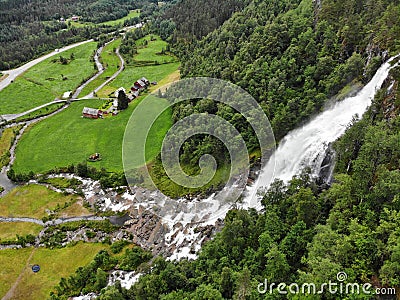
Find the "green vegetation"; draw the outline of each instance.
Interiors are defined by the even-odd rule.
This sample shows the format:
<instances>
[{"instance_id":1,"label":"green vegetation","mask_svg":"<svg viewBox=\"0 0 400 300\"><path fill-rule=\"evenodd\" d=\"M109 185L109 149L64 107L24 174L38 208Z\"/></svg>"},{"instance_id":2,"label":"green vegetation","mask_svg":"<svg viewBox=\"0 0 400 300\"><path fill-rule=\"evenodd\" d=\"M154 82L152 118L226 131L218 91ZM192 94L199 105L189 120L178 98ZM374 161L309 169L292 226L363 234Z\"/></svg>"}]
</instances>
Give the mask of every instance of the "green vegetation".
<instances>
[{"instance_id":1,"label":"green vegetation","mask_svg":"<svg viewBox=\"0 0 400 300\"><path fill-rule=\"evenodd\" d=\"M39 182L42 183L47 183L59 189L75 188L81 184L83 183L79 180L75 178L69 179L61 177L56 177L54 178L39 179Z\"/></svg>"},{"instance_id":2,"label":"green vegetation","mask_svg":"<svg viewBox=\"0 0 400 300\"><path fill-rule=\"evenodd\" d=\"M62 277L70 276L78 267L86 265L91 261L98 251L107 247L102 244L87 244L79 243L77 245L60 249L55 249L53 250L41 248L35 249L33 255L25 269L23 270L22 277L15 290L14 299L28 299L37 300L46 299L53 286L59 282ZM41 268L40 272L33 274L30 265L39 264ZM11 252L15 256L14 262L18 264L15 260L19 259L23 261L23 257L19 257ZM22 250L14 250L15 253ZM18 267L18 272L21 272ZM25 249L31 251L31 249Z\"/></svg>"},{"instance_id":3,"label":"green vegetation","mask_svg":"<svg viewBox=\"0 0 400 300\"><path fill-rule=\"evenodd\" d=\"M119 25L123 25L125 21L130 20L128 19L138 18L140 15L140 10L131 10L128 15L119 19L108 21L99 24L113 26Z\"/></svg>"},{"instance_id":4,"label":"green vegetation","mask_svg":"<svg viewBox=\"0 0 400 300\"><path fill-rule=\"evenodd\" d=\"M127 32L121 44L120 51L128 65L135 66L143 66L164 64L178 61L176 59L169 50L169 45L158 36L153 34L149 34L148 26Z\"/></svg>"},{"instance_id":5,"label":"green vegetation","mask_svg":"<svg viewBox=\"0 0 400 300\"><path fill-rule=\"evenodd\" d=\"M134 60L133 64L137 64L139 65L144 62L149 62L153 63L162 64L171 62L176 61L176 58L171 55L166 54L167 49L169 45L158 36L154 35L149 35L137 40L136 41L137 51L137 55L134 56Z\"/></svg>"},{"instance_id":6,"label":"green vegetation","mask_svg":"<svg viewBox=\"0 0 400 300\"><path fill-rule=\"evenodd\" d=\"M35 125L26 132L19 143L16 152L16 160L13 168L16 173L43 172L50 170L56 167L63 167L84 162L92 153L100 153L103 160L87 164L98 169L102 168L115 172L122 171L122 162L121 157L124 129L134 109L143 98L141 97L130 104L127 110L116 116L95 120L81 118L82 107L101 107L103 100L89 100L72 103L70 107L62 112ZM161 81L166 83L170 80L175 80L179 75L175 73L180 63L175 62L166 64L137 67L129 66L112 82L97 94L106 97L122 86L128 90L136 80L144 76L151 81ZM148 161L153 160L159 152L160 147L163 136L171 125L171 111L167 110L159 119L149 137ZM146 48L143 58L148 58L157 53L166 44L158 38L147 45L151 52ZM118 45L121 41L116 41L106 47L104 61L113 66L116 57L112 53L112 49ZM156 110L161 100L159 99L152 102L148 109ZM165 55L160 56L170 58L172 57Z\"/></svg>"},{"instance_id":7,"label":"green vegetation","mask_svg":"<svg viewBox=\"0 0 400 300\"><path fill-rule=\"evenodd\" d=\"M73 296L79 296L81 293L86 294L92 292L98 292L107 285L107 271L111 270L118 265L121 270L134 270L151 259L152 257L151 253L143 250L140 247L126 248L123 255L113 255L104 250L100 251L90 263L77 271L72 275L67 278L63 278L51 293L51 300L62 299L66 299ZM116 248L120 251L120 242L117 246L113 247L113 253L117 253ZM110 298L114 300L119 298ZM116 285L121 289L120 285Z\"/></svg>"},{"instance_id":8,"label":"green vegetation","mask_svg":"<svg viewBox=\"0 0 400 300\"><path fill-rule=\"evenodd\" d=\"M390 29L392 25L398 30L400 23L393 15L400 9L396 1L385 0L370 10L371 4L361 5L356 1L321 1L320 7L315 7L315 1L307 0L288 0L277 3L273 1L251 1L244 10L236 13L219 28L195 42L185 36L195 34L189 25L190 19L199 20L188 13L175 19L176 27L183 31L178 38L175 32L170 36L174 44L172 48L182 62L181 77L205 76L224 79L239 85L247 91L260 103L270 120L278 141L289 131L321 109L326 100L333 96L348 84L358 81L365 83L375 71L381 60L378 49L387 49L393 51L399 49L400 33ZM369 54L375 57L367 69L372 69L363 74ZM193 11L194 4L186 0L188 7L182 11ZM198 15L206 23L203 11Z\"/></svg>"},{"instance_id":9,"label":"green vegetation","mask_svg":"<svg viewBox=\"0 0 400 300\"><path fill-rule=\"evenodd\" d=\"M118 39L105 46L100 56L100 60L103 66L106 70L102 73L103 74L88 84L82 91L79 96L80 97L86 96L96 88L102 84L107 78L113 75L120 67L121 63L118 57L114 51L121 45L121 41L122 40Z\"/></svg>"},{"instance_id":10,"label":"green vegetation","mask_svg":"<svg viewBox=\"0 0 400 300\"><path fill-rule=\"evenodd\" d=\"M400 66L390 72L390 76L382 90L378 92L371 107L362 120L354 123L334 145L337 155L337 162L334 175L335 181L331 187L318 185L310 176L310 170L306 169L286 185L280 180L275 181L263 197L262 202L264 209L260 212L233 209L226 215L222 231L204 245L195 261L168 262L160 258L155 259L150 267L151 271L145 275L129 290L118 288L108 288L102 291L103 295L113 294L114 299L158 299L159 294L164 296L160 299L239 299L245 294L250 299L288 299L286 295L279 294L275 285L273 294L259 294L257 286L267 280L269 284L280 282L288 284L295 282L300 286L304 283L314 283L319 291L322 284L330 281L336 282L338 272L345 272L348 276L346 283L370 284L372 294L352 295L351 299L375 299L373 292L375 287L397 287L399 282L400 216L400 153L398 149L400 138L400 103L399 98ZM338 300L338 295L330 294L326 288L323 294L314 299ZM389 93L387 89L393 79L398 87ZM295 299L308 299L309 295L305 295Z\"/></svg>"},{"instance_id":11,"label":"green vegetation","mask_svg":"<svg viewBox=\"0 0 400 300\"><path fill-rule=\"evenodd\" d=\"M47 216L46 209L55 210L57 205L61 206L71 201L76 202L76 196L70 196L72 195L64 196L64 195L50 190L45 187L37 185L25 185L27 186L17 187L1 199L0 204L0 216L9 217L23 217L42 218Z\"/></svg>"},{"instance_id":12,"label":"green vegetation","mask_svg":"<svg viewBox=\"0 0 400 300\"><path fill-rule=\"evenodd\" d=\"M88 166L92 166L98 169L105 168L109 171L122 171L122 144L125 127L134 109L143 98L139 98L130 104L128 109L115 116L96 120L80 117L84 106L99 107L103 100L90 100L73 103L68 109L35 125L23 135L16 150L16 160L13 168L16 173L42 172L50 170L56 167L63 167L84 162L92 153L101 153L102 161L88 162ZM155 137L149 137L153 142L150 150L149 161L158 153L162 139L160 132L166 132L171 119L171 111L164 114L156 123ZM157 102L154 101L154 110L158 107Z\"/></svg>"},{"instance_id":13,"label":"green vegetation","mask_svg":"<svg viewBox=\"0 0 400 300\"><path fill-rule=\"evenodd\" d=\"M1 15L0 20L2 36L0 43L0 50L2 54L0 62L0 71L15 67L34 58L61 47L77 42L92 38L97 39L100 35L116 31L121 24L131 25L138 22L138 13L134 12L143 5L149 6L147 1L103 0L71 1L66 2L61 5L58 0L51 0L43 2L39 0L16 2L12 0L2 0L0 4ZM68 26L69 21L63 23L60 19L69 19L74 15L80 16L80 22L88 22L89 26L78 24L82 26ZM36 9L40 6L40 10Z\"/></svg>"},{"instance_id":14,"label":"green vegetation","mask_svg":"<svg viewBox=\"0 0 400 300\"><path fill-rule=\"evenodd\" d=\"M96 42L91 42L61 53L60 56L52 57L38 64L30 69L8 86L0 92L0 114L6 114L22 112L54 100L56 97L60 97L65 91L73 91L83 81L94 73L92 58L93 52L96 48ZM67 64L63 64L56 60L58 57L69 58L74 57Z\"/></svg>"},{"instance_id":15,"label":"green vegetation","mask_svg":"<svg viewBox=\"0 0 400 300\"><path fill-rule=\"evenodd\" d=\"M25 236L29 234L32 235L37 236L42 228L42 226L34 223L22 222L15 222L3 223L4 222L0 223L0 244L4 241L11 240L17 240L17 235L21 236Z\"/></svg>"},{"instance_id":16,"label":"green vegetation","mask_svg":"<svg viewBox=\"0 0 400 300\"><path fill-rule=\"evenodd\" d=\"M4 296L12 286L17 279L21 271L23 271L26 266L26 262L32 251L32 248L25 248L23 249L13 250L9 249L0 251L0 264L3 266L0 270L0 297Z\"/></svg>"},{"instance_id":17,"label":"green vegetation","mask_svg":"<svg viewBox=\"0 0 400 300\"><path fill-rule=\"evenodd\" d=\"M0 169L4 166L8 165L10 158L10 153L9 151L19 131L22 127L23 126L15 126L17 127L6 128L3 132L0 138Z\"/></svg>"},{"instance_id":18,"label":"green vegetation","mask_svg":"<svg viewBox=\"0 0 400 300\"><path fill-rule=\"evenodd\" d=\"M20 117L16 118L13 122L22 122L37 118L48 115L56 111L65 105L65 103L55 103L39 109Z\"/></svg>"},{"instance_id":19,"label":"green vegetation","mask_svg":"<svg viewBox=\"0 0 400 300\"><path fill-rule=\"evenodd\" d=\"M98 97L106 97L120 87L125 87L128 91L135 81L143 76L147 78L151 81L159 81L168 76L177 70L180 64L177 62L168 64L148 66L139 67L127 66L121 74L117 78L102 89L98 93Z\"/></svg>"}]
</instances>

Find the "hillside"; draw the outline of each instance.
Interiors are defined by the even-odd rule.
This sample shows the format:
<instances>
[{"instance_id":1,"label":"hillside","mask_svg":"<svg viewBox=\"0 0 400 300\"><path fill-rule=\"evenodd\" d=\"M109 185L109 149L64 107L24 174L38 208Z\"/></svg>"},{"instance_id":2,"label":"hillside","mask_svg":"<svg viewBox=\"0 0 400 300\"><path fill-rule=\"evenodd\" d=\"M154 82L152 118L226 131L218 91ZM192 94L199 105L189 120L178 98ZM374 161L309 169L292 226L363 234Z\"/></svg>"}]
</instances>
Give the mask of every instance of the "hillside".
<instances>
[{"instance_id":1,"label":"hillside","mask_svg":"<svg viewBox=\"0 0 400 300\"><path fill-rule=\"evenodd\" d=\"M58 0L44 1L36 0L32 1L24 0L5 0L0 2L0 70L6 70L17 66L50 50L53 50L75 42L97 37L101 34L112 32L113 28L107 24L94 25L104 22L121 18L127 16L130 10L140 7L145 1L119 0L91 0L87 1L71 0ZM72 16L78 16L81 21L92 22L91 26L70 27Z\"/></svg>"},{"instance_id":2,"label":"hillside","mask_svg":"<svg viewBox=\"0 0 400 300\"><path fill-rule=\"evenodd\" d=\"M270 119L276 136L279 140L291 129L314 113L321 109L326 100L337 93L348 84L358 81L366 82L375 71L385 55L385 51L394 52L398 46L400 25L397 16L400 8L397 1L379 1L379 5L370 1L361 6L359 1L324 1L316 2L310 1L292 0L288 1L254 1L241 12L236 13L233 17L219 28L196 43L183 45L178 43L176 47L182 61L182 77L207 76L228 80L239 85L251 94L262 106Z\"/></svg>"},{"instance_id":3,"label":"hillside","mask_svg":"<svg viewBox=\"0 0 400 300\"><path fill-rule=\"evenodd\" d=\"M0 137L1 163L5 167L0 174L0 261L6 266L0 273L0 296L24 299L172 300L351 299L398 300L400 286L400 0L231 0L221 1L176 0L158 1L104 0L17 0L0 0L0 68L14 66L64 44L93 37L99 42L89 42L35 64L0 92L0 111L4 116ZM276 138L264 146L251 122L259 116L251 106L247 115L240 111L241 104L252 106L248 96L221 85L190 85L183 81L184 92L178 94L171 83L181 78L210 77L234 83L250 94L269 118ZM86 98L70 97L9 121L5 116L50 102L80 85ZM195 183L207 170L210 155L216 171L209 181L198 187L173 182L175 171L183 171L186 182ZM235 168L231 152L240 152L242 146L246 163ZM169 173L162 159L171 153L177 156ZM228 196L221 199L217 193L230 174L234 180L223 190ZM79 15L80 21L61 23L59 18L71 15ZM140 155L137 174L130 170L134 155ZM168 131L172 136L172 144L160 153ZM266 147L273 158L264 164L260 160ZM212 129L205 131L203 124L215 117L222 122L206 124ZM238 131L229 134L225 122ZM41 265L40 272L34 273L33 264ZM229 147L222 138L229 139L235 147ZM86 87L81 85L91 76L92 80ZM133 118L133 134L127 135ZM232 202L236 189L241 193ZM180 122L199 115L198 119Z\"/></svg>"}]
</instances>

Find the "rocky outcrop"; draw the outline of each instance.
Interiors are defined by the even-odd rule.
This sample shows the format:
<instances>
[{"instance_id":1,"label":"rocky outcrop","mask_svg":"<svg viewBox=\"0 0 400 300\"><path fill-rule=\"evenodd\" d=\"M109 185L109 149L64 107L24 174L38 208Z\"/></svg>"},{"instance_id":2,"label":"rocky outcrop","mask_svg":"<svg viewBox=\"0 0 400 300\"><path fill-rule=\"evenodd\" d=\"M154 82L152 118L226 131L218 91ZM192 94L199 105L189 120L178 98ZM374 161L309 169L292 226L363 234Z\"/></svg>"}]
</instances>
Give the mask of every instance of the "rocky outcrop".
<instances>
[{"instance_id":1,"label":"rocky outcrop","mask_svg":"<svg viewBox=\"0 0 400 300\"><path fill-rule=\"evenodd\" d=\"M332 143L330 143L327 148L325 154L324 158L321 164L320 169L318 176L318 183L322 185L330 185L332 182L333 177L332 179L333 172L335 165L336 154L332 146Z\"/></svg>"}]
</instances>

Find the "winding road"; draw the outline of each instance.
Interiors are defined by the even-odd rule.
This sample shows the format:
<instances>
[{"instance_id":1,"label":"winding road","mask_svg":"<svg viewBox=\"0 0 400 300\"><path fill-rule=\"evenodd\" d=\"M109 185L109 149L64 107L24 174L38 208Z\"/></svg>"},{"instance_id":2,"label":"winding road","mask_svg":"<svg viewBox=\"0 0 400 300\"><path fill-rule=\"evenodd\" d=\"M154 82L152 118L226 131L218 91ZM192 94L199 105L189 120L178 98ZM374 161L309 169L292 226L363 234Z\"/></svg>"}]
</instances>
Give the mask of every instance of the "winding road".
<instances>
[{"instance_id":1,"label":"winding road","mask_svg":"<svg viewBox=\"0 0 400 300\"><path fill-rule=\"evenodd\" d=\"M93 98L95 94L110 82L114 80L125 68L125 63L123 58L119 52L119 48L115 51L120 60L120 68L115 73L92 92L84 97L80 98L77 98L87 84L99 77L103 73L105 69L100 61L100 56L104 46L103 46L96 50L96 53L94 57L98 72L88 80L78 87L70 100L64 100L56 99L53 101L39 106L24 112L13 114L8 114L0 116L3 121L9 122L40 109L56 103L64 103L67 104L48 115L36 118L26 122L22 122L24 126L16 138L10 150L10 161L8 165L2 168L0 172L0 185L5 189L0 195L1 197L17 186L8 178L7 173L15 159L15 150L19 140L26 128L30 125L44 119L55 115L69 106L69 102L74 101L78 101ZM29 62L22 66L16 69L2 72L5 74L9 75L0 82L0 90L4 89L7 86L18 76L30 68L48 58L70 49L85 44L94 40L88 40L86 41L67 46L61 49L52 52L34 60ZM136 28L142 26L140 24L128 28ZM6 126L8 127L17 125L18 123ZM111 43L114 39L106 44Z\"/></svg>"},{"instance_id":2,"label":"winding road","mask_svg":"<svg viewBox=\"0 0 400 300\"><path fill-rule=\"evenodd\" d=\"M51 57L73 48L77 47L95 40L91 39L63 47L31 61L15 69L2 71L0 69L0 72L7 76L0 81L0 91L12 83L16 78L35 65ZM78 98L79 95L85 86L100 76L105 70L99 59L104 46L103 46L96 50L96 53L94 57L98 72L93 76L77 88L75 92L71 97L71 101L75 101L80 100L94 98L94 95L106 85L115 79L125 68L125 63L119 52L119 48L115 51L120 60L121 64L119 70L115 73L92 92L84 97ZM55 103L67 102L64 100L56 99L53 101L42 105L21 113L13 114L6 114L0 116L4 121L10 121ZM123 28L125 33L130 30L143 27L143 23L140 23L135 25ZM104 45L106 45L116 39L114 39Z\"/></svg>"},{"instance_id":3,"label":"winding road","mask_svg":"<svg viewBox=\"0 0 400 300\"><path fill-rule=\"evenodd\" d=\"M93 41L93 39L90 39L85 41L66 46L60 49L57 49L52 52L31 61L25 64L18 68L10 70L2 71L1 72L1 73L9 75L7 77L0 81L0 91L6 87L20 75L26 71L30 68L52 56L56 55L68 50L79 46Z\"/></svg>"}]
</instances>

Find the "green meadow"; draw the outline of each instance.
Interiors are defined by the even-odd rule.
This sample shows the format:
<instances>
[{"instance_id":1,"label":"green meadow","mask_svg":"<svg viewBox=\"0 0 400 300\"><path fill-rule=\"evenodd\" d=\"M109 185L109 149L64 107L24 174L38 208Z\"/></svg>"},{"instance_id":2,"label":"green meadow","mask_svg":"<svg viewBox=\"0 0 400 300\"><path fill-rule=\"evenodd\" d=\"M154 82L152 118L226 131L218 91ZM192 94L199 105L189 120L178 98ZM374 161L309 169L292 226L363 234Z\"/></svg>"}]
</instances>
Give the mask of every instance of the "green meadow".
<instances>
[{"instance_id":1,"label":"green meadow","mask_svg":"<svg viewBox=\"0 0 400 300\"><path fill-rule=\"evenodd\" d=\"M160 64L176 61L175 57L171 55L161 54L161 52L167 48L167 43L160 38L159 36L155 35L149 35L136 41L136 43L138 50L138 54L134 56L134 61L139 62L156 62Z\"/></svg>"},{"instance_id":2,"label":"green meadow","mask_svg":"<svg viewBox=\"0 0 400 300\"><path fill-rule=\"evenodd\" d=\"M90 107L97 108L101 107L105 100L95 99L74 102L65 110L32 126L23 135L16 149L16 158L13 168L17 173L27 173L31 171L38 173L44 172L57 167L62 167L83 162L92 154L97 152L101 154L102 160L95 162L88 162L89 165L99 169L104 168L109 171L123 171L122 156L122 146L125 128L132 113L138 104L143 100L147 93L145 93L140 97L133 101L126 110L121 112L116 116L108 116L103 119L88 119L82 117L82 111L84 107ZM151 42L149 36L137 41L140 45L146 38L150 40L146 47L139 47L139 54L134 57L145 60L157 57L163 60L172 58L173 62L158 65L134 66L127 66L121 74L98 93L99 97L106 98L121 86L128 90L136 80L144 76L150 80L166 84L179 78L179 62L175 62L175 58L168 55L157 55L167 44L154 35ZM163 137L172 124L171 115L171 110L166 110L155 123L148 137L146 152L146 159L149 163L159 153ZM117 40L105 47L101 59L107 68L105 72L106 76L113 74L117 68L118 58L114 52L114 48L118 47L121 41ZM146 104L149 111L157 111L165 107L164 100L155 98ZM88 87L81 95L88 93L100 84L105 78L104 73L93 85ZM150 86L150 91L157 89L160 85Z\"/></svg>"},{"instance_id":3,"label":"green meadow","mask_svg":"<svg viewBox=\"0 0 400 300\"><path fill-rule=\"evenodd\" d=\"M16 188L2 198L0 202L0 216L7 217L23 217L42 218L48 215L46 209L54 210L58 205L63 206L65 203L77 200L77 196L71 195L64 195L50 190L43 186L37 185L24 185Z\"/></svg>"},{"instance_id":4,"label":"green meadow","mask_svg":"<svg viewBox=\"0 0 400 300\"><path fill-rule=\"evenodd\" d=\"M32 248L25 248L16 250L12 249L0 250L0 263L2 267L0 269L0 297L2 298L8 291L12 286L17 279L20 273L25 269L28 258L32 252Z\"/></svg>"},{"instance_id":5,"label":"green meadow","mask_svg":"<svg viewBox=\"0 0 400 300\"><path fill-rule=\"evenodd\" d=\"M73 103L69 108L54 116L37 123L23 135L16 149L16 160L13 167L17 173L21 172L26 173L31 171L38 173L58 167L62 167L83 162L92 154L97 152L101 154L102 160L95 162L88 162L89 165L98 168L104 168L109 171L122 171L122 144L126 125L134 109L144 97L144 95L130 104L128 109L115 116L109 116L102 119L93 119L83 118L81 112L84 107L99 107L103 104L103 100L85 100ZM162 142L162 138L171 125L171 111L167 110L157 121L154 126L153 132L149 137L150 143L148 159L150 160L158 154ZM148 109L153 110L158 110L160 106L164 106L161 99L157 99L149 104Z\"/></svg>"},{"instance_id":6,"label":"green meadow","mask_svg":"<svg viewBox=\"0 0 400 300\"><path fill-rule=\"evenodd\" d=\"M87 26L106 25L110 26L123 25L124 23L124 21L140 16L140 10L138 9L136 10L134 10L130 11L128 15L122 18L114 20L112 20L100 23L85 22L75 21L68 21L71 27L75 27L79 28Z\"/></svg>"},{"instance_id":7,"label":"green meadow","mask_svg":"<svg viewBox=\"0 0 400 300\"><path fill-rule=\"evenodd\" d=\"M175 57L166 54L160 55L161 51L166 48L167 43L155 35L149 35L137 41L138 49L138 53L133 58L133 64L127 65L118 77L107 85L101 90L98 92L98 96L104 98L108 97L113 92L120 87L124 87L128 91L136 80L142 77L146 77L149 81L153 82L154 81L159 82L168 77L178 70L180 64ZM148 45L144 45L146 40Z\"/></svg>"},{"instance_id":8,"label":"green meadow","mask_svg":"<svg viewBox=\"0 0 400 300\"><path fill-rule=\"evenodd\" d=\"M98 97L108 97L110 93L112 93L120 87L124 87L128 91L133 84L136 80L142 77L146 77L150 82L155 81L160 82L163 78L167 77L178 69L180 63L169 63L171 64L158 65L139 67L135 67L127 66L124 70L115 80L111 82L98 92Z\"/></svg>"},{"instance_id":9,"label":"green meadow","mask_svg":"<svg viewBox=\"0 0 400 300\"><path fill-rule=\"evenodd\" d=\"M0 114L9 114L23 112L41 105L52 101L56 98L62 96L64 92L76 89L83 80L89 77L96 72L92 60L92 56L97 46L96 42L90 42L61 53L50 58L34 66L20 76L12 83L0 92ZM60 63L60 55L67 60L67 64Z\"/></svg>"},{"instance_id":10,"label":"green meadow","mask_svg":"<svg viewBox=\"0 0 400 300\"><path fill-rule=\"evenodd\" d=\"M0 297L3 297L15 282L20 274L22 274L18 281L12 299L23 299L38 300L47 299L54 286L58 284L62 277L66 277L72 274L79 267L88 264L100 250L108 248L102 244L92 244L78 243L77 245L59 249L54 249L38 248L36 249L28 248L16 250L4 250L0 251L0 263L2 267L0 271ZM41 268L38 273L33 273L30 266L37 263ZM31 254L30 261L28 259Z\"/></svg>"},{"instance_id":11,"label":"green meadow","mask_svg":"<svg viewBox=\"0 0 400 300\"><path fill-rule=\"evenodd\" d=\"M115 20L113 20L101 23L99 24L106 25L114 26L117 25L123 25L124 21L127 20L140 16L140 10L131 10L128 15L122 18Z\"/></svg>"},{"instance_id":12,"label":"green meadow","mask_svg":"<svg viewBox=\"0 0 400 300\"><path fill-rule=\"evenodd\" d=\"M4 222L0 223L0 241L11 240L16 240L16 235L23 236L30 234L35 236L39 234L40 231L43 227L40 225L34 223L22 222L11 222L3 223Z\"/></svg>"}]
</instances>

